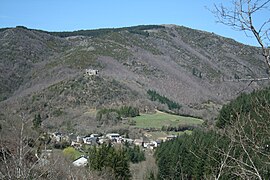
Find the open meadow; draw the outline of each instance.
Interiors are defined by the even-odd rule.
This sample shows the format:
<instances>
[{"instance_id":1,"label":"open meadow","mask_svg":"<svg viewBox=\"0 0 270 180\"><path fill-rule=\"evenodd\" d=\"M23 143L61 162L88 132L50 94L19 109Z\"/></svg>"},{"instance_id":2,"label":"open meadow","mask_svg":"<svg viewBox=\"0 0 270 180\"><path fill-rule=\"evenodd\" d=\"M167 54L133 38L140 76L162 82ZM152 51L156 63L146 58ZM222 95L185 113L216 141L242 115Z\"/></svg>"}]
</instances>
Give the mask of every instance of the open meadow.
<instances>
[{"instance_id":1,"label":"open meadow","mask_svg":"<svg viewBox=\"0 0 270 180\"><path fill-rule=\"evenodd\" d=\"M162 128L162 126L170 126L189 125L199 125L203 123L203 120L198 118L181 116L177 115L174 115L159 111L155 111L157 112L153 114L142 114L139 116L132 118L136 123L135 127L136 126L138 128Z\"/></svg>"}]
</instances>

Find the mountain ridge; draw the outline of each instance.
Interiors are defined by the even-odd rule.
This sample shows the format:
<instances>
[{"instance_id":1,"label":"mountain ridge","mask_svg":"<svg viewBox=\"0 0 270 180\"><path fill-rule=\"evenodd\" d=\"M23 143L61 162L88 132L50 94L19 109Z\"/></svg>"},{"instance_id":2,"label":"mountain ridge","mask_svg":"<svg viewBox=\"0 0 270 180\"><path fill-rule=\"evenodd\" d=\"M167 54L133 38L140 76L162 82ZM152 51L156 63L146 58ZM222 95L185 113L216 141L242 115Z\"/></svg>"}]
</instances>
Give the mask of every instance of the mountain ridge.
<instances>
[{"instance_id":1,"label":"mountain ridge","mask_svg":"<svg viewBox=\"0 0 270 180\"><path fill-rule=\"evenodd\" d=\"M147 107L153 108L158 107L167 109L163 105L148 101L147 90L153 90L182 105L180 113L203 117L205 119L214 119L221 105L233 98L241 91L250 92L256 89L269 85L269 82L254 82L250 85L243 82L232 82L240 78L252 78L268 76L259 48L244 45L232 40L207 32L174 25L145 25L125 28L67 32L59 32L55 33L29 29L23 27L0 29L0 47L1 51L0 62L1 87L0 92L0 106L8 111L12 109L17 113L23 111L31 117L36 113L42 112L44 122L51 122L50 109L41 106L51 101L51 109L62 109L63 113L71 106L64 103L69 99L79 99L79 102L75 101L73 110L81 123L86 117L80 117L79 112L87 106L93 108L118 106L131 104L135 106L140 106L141 110ZM96 92L98 95L100 91L108 92L119 92L116 97L99 95L101 98L96 97L95 102L88 93ZM87 77L84 73L87 68L100 70L98 77ZM61 98L49 92L50 87L62 87L65 96L58 93ZM35 96L42 97L40 102L31 102ZM15 101L20 101L22 108L18 105L13 106ZM53 117L60 121L65 122L62 117ZM101 88L95 86L92 82L100 83ZM111 89L103 83L112 86L116 89ZM34 103L37 108L32 107L30 103ZM68 121L73 119L65 116ZM82 82L83 86L77 83ZM10 118L6 114L6 119ZM115 86L112 84L120 84Z\"/></svg>"}]
</instances>

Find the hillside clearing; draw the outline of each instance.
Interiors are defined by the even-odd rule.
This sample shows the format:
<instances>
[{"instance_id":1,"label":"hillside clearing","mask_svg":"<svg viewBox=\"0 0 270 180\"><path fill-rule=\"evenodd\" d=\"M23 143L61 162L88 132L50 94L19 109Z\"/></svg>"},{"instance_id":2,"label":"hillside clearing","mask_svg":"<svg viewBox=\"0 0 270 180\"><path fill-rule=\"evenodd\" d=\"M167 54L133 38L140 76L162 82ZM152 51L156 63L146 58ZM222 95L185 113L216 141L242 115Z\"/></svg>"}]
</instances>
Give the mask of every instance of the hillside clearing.
<instances>
[{"instance_id":1,"label":"hillside clearing","mask_svg":"<svg viewBox=\"0 0 270 180\"><path fill-rule=\"evenodd\" d=\"M181 116L175 115L170 114L159 111L155 111L157 112L153 114L142 114L139 116L138 116L131 119L136 121L136 127L141 128L162 128L162 126L169 126L188 125L199 125L203 123L203 120L201 119L190 117Z\"/></svg>"}]
</instances>

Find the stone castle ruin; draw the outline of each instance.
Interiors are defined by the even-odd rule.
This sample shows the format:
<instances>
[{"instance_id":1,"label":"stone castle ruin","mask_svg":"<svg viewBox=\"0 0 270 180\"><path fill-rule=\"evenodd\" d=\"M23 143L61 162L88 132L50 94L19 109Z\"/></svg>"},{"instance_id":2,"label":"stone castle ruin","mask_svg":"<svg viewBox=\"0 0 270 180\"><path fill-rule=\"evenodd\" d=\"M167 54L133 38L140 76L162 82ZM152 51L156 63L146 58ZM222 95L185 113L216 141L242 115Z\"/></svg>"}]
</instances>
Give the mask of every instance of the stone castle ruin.
<instances>
[{"instance_id":1,"label":"stone castle ruin","mask_svg":"<svg viewBox=\"0 0 270 180\"><path fill-rule=\"evenodd\" d=\"M98 70L88 69L86 69L85 72L86 75L93 76L98 74L100 72Z\"/></svg>"}]
</instances>

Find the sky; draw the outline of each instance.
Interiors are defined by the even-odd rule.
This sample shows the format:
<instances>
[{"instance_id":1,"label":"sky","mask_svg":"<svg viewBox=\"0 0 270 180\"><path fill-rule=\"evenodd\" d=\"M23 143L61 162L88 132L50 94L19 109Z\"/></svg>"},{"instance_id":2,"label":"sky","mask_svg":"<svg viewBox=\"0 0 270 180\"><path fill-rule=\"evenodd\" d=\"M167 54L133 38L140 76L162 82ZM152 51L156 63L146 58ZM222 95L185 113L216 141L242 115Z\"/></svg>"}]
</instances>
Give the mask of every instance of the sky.
<instances>
[{"instance_id":1,"label":"sky","mask_svg":"<svg viewBox=\"0 0 270 180\"><path fill-rule=\"evenodd\" d=\"M247 37L243 32L235 31L224 25L216 23L216 20L214 16L208 9L213 9L213 4L223 0L137 0L0 0L0 28L8 27L25 26L32 29L39 29L49 31L69 31L85 29L112 28L133 26L137 25L162 24L174 24L215 33L222 36L232 38L242 43L256 46L258 45L255 39ZM259 19L264 19L270 16L266 13L261 13Z\"/></svg>"}]
</instances>

